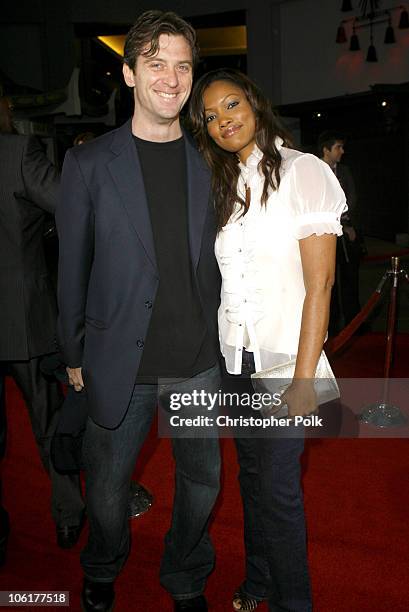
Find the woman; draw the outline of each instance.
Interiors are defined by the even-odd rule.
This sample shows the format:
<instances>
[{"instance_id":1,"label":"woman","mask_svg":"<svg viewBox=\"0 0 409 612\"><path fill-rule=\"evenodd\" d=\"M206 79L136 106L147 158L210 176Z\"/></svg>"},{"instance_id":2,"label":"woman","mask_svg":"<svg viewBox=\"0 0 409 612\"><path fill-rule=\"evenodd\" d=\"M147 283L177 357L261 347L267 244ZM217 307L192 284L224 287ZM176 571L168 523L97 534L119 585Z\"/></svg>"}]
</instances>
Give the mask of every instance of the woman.
<instances>
[{"instance_id":1,"label":"woman","mask_svg":"<svg viewBox=\"0 0 409 612\"><path fill-rule=\"evenodd\" d=\"M341 234L340 216L346 207L344 195L335 176L327 165L317 158L288 148L289 140L266 99L253 82L238 71L225 69L206 73L195 85L190 106L190 122L199 146L212 171L219 232L215 249L222 276L221 304L219 311L220 344L228 374L241 378L297 357L294 377L284 396L290 416L311 414L316 408L313 380L327 330L331 289L334 277L336 236ZM303 448L302 438L236 438L244 513L246 557L246 578L233 597L234 610L254 610L262 599L269 598L270 611L308 612L311 607L299 458Z\"/></svg>"}]
</instances>

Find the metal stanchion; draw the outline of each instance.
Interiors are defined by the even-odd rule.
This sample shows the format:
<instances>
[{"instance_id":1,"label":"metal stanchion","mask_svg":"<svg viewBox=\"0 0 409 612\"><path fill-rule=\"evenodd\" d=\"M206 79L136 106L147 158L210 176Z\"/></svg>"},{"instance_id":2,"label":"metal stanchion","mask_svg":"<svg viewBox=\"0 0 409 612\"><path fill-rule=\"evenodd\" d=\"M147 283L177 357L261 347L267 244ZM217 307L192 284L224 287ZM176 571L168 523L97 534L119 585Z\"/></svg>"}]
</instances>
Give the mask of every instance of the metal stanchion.
<instances>
[{"instance_id":1,"label":"metal stanchion","mask_svg":"<svg viewBox=\"0 0 409 612\"><path fill-rule=\"evenodd\" d=\"M384 381L382 399L380 402L367 406L358 418L361 422L374 425L378 427L390 427L403 425L407 423L407 419L401 412L400 408L392 404L388 403L389 395L389 379L393 353L396 325L396 312L399 276L404 275L405 279L409 281L406 271L399 269L399 257L391 257L391 269L385 273L392 281L388 314L387 336L384 369Z\"/></svg>"}]
</instances>

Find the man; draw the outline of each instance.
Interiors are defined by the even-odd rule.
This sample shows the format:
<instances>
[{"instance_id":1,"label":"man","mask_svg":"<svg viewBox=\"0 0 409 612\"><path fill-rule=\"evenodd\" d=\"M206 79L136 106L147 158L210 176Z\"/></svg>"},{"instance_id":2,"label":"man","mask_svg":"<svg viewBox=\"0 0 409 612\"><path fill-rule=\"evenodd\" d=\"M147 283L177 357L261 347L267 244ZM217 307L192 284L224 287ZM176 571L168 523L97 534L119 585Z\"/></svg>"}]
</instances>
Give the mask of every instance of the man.
<instances>
[{"instance_id":1,"label":"man","mask_svg":"<svg viewBox=\"0 0 409 612\"><path fill-rule=\"evenodd\" d=\"M140 16L128 34L125 45L123 74L127 85L133 89L134 109L133 119L116 130L68 152L63 169L61 200L56 217L60 241L59 295L61 347L67 363L70 381L76 391L86 390L89 404L89 417L84 441L89 539L80 559L85 573L81 604L86 612L111 610L114 603L114 582L129 552L129 532L126 514L128 486L137 456L151 425L158 398L164 402L170 390L191 393L197 388L216 393L220 383L217 347L216 315L219 301L220 279L214 254L215 224L210 195L210 173L182 128L178 116L190 93L197 52L194 29L172 12L149 11ZM220 460L217 439L173 439L176 474L174 509L161 566L161 582L174 599L174 610L207 611L203 589L214 564L214 553L206 528L218 493ZM168 378L168 385L161 384L160 377Z\"/></svg>"},{"instance_id":2,"label":"man","mask_svg":"<svg viewBox=\"0 0 409 612\"><path fill-rule=\"evenodd\" d=\"M359 293L359 268L361 253L361 244L357 229L359 223L358 219L355 184L349 167L340 163L344 153L345 139L341 133L326 131L319 136L318 143L319 156L331 167L345 193L348 206L348 211L342 215L341 220L344 235L337 239L337 262L335 283L332 294L329 333L336 334L356 316L360 310Z\"/></svg>"},{"instance_id":3,"label":"man","mask_svg":"<svg viewBox=\"0 0 409 612\"><path fill-rule=\"evenodd\" d=\"M47 158L37 138L15 134L7 101L3 97L0 102L0 229L0 387L5 374L12 375L23 394L29 413L33 431L44 466L50 474L52 486L52 515L56 524L58 545L64 548L71 548L78 539L82 525L84 509L78 477L57 474L50 461L50 446L63 397L59 384L46 379L39 369L41 357L56 350L55 338L56 308L55 297L45 261L43 246L43 232L46 213L53 213L56 204L59 179L57 171ZM6 513L3 509L0 513L0 559L4 560L8 533L8 522ZM4 400L4 390L0 388L0 456L4 455L6 431Z\"/></svg>"}]
</instances>

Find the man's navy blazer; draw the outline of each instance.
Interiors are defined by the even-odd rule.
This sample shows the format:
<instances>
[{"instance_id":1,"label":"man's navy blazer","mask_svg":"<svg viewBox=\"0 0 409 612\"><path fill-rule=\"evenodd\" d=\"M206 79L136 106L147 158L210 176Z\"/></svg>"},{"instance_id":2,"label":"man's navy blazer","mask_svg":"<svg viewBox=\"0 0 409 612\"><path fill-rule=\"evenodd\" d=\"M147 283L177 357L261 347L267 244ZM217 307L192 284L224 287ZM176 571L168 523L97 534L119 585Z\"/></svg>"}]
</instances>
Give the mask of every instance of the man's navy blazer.
<instances>
[{"instance_id":1,"label":"man's navy blazer","mask_svg":"<svg viewBox=\"0 0 409 612\"><path fill-rule=\"evenodd\" d=\"M69 150L65 158L62 176L60 198L56 214L60 245L59 264L59 311L58 334L60 347L67 364L72 367L82 367L90 414L93 420L106 428L114 428L121 422L129 404L143 350L159 280L149 211L138 154L132 137L131 120L121 127L84 145ZM213 341L217 345L217 311L220 293L220 277L214 253L216 223L211 195L210 172L189 136L185 134L188 191L188 231L192 270L208 328ZM162 172L158 167L158 182Z\"/></svg>"}]
</instances>

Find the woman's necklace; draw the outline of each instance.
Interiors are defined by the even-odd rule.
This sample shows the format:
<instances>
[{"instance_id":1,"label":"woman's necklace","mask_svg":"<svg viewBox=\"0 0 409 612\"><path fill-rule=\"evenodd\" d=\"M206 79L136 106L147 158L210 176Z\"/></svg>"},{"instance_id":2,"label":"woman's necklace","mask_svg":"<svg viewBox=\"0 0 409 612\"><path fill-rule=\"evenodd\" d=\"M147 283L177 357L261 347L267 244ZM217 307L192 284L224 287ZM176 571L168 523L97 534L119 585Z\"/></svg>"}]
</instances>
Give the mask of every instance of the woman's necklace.
<instances>
[{"instance_id":1,"label":"woman's necklace","mask_svg":"<svg viewBox=\"0 0 409 612\"><path fill-rule=\"evenodd\" d=\"M251 200L251 192L250 185L249 187L246 181L245 184L245 203L246 211L249 209Z\"/></svg>"}]
</instances>

